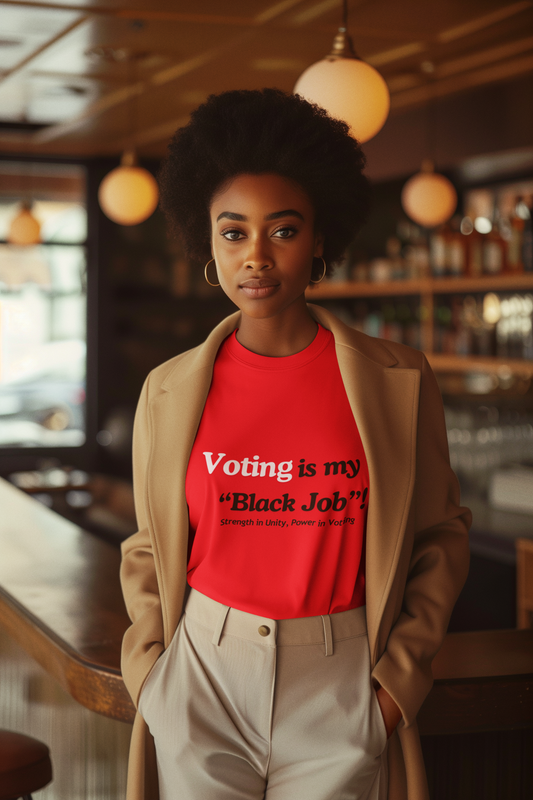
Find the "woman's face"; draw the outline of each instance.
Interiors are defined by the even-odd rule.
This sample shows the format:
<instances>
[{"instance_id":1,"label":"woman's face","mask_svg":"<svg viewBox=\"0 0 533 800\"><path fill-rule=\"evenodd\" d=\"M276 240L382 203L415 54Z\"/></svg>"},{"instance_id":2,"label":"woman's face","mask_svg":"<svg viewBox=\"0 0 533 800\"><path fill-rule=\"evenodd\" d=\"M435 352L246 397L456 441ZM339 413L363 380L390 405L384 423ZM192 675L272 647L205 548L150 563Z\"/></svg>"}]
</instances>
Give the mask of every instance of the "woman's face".
<instances>
[{"instance_id":1,"label":"woman's face","mask_svg":"<svg viewBox=\"0 0 533 800\"><path fill-rule=\"evenodd\" d=\"M212 254L215 260L218 279L224 292L246 315L258 319L273 317L288 309L292 305L304 302L304 292L310 281L313 259L322 255L323 237L314 229L314 210L310 200L304 190L277 174L244 174L237 177L214 196L210 209L212 233Z\"/></svg>"}]
</instances>

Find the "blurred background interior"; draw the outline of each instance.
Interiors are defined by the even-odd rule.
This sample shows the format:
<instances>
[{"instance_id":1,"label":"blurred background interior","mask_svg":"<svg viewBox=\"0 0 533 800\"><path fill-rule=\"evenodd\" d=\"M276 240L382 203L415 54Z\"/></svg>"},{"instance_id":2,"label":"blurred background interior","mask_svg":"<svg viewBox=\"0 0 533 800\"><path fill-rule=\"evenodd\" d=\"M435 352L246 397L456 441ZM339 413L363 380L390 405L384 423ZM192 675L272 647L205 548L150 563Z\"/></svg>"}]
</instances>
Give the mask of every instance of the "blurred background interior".
<instances>
[{"instance_id":1,"label":"blurred background interior","mask_svg":"<svg viewBox=\"0 0 533 800\"><path fill-rule=\"evenodd\" d=\"M159 209L137 224L118 224L102 211L101 181L134 150L141 166L154 176L172 133L208 95L229 89L274 86L290 92L303 71L327 54L341 18L341 0L114 0L0 1L0 475L44 505L115 545L135 530L130 461L133 415L143 379L155 365L201 342L214 325L234 309L221 291L204 283L203 264L190 263L167 232ZM374 194L372 215L334 276L309 291L310 301L324 305L357 330L424 349L436 374L444 398L451 460L461 482L463 501L473 509L471 573L451 619L452 632L530 626L531 616L517 588L517 563L524 572L533 544L533 2L492 0L353 0L348 3L350 27L357 54L381 73L390 91L390 115L381 130L363 146ZM454 186L458 204L441 223L426 228L410 210L403 187L427 159ZM120 216L120 190L107 201Z\"/></svg>"}]
</instances>

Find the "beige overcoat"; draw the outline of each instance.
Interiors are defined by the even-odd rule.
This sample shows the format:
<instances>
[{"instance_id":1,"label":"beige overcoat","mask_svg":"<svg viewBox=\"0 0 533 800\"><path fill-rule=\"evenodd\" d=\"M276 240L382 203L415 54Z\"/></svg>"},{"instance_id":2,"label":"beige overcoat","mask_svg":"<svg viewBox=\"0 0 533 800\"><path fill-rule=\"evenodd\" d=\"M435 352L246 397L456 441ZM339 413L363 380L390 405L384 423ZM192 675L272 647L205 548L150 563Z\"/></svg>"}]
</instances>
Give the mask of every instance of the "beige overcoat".
<instances>
[{"instance_id":1,"label":"beige overcoat","mask_svg":"<svg viewBox=\"0 0 533 800\"><path fill-rule=\"evenodd\" d=\"M404 715L389 743L389 800L428 800L427 783L415 716L432 685L431 663L445 635L450 613L467 575L469 557L468 536L471 513L460 505L458 482L450 467L442 402L436 381L423 353L392 342L374 339L350 328L322 308L310 305L310 313L326 328L333 332L341 375L359 429L369 467L369 498L366 540L366 600L368 633L374 678L391 694ZM124 542L121 578L126 603L132 624L123 638L122 668L125 682L136 706L144 680L164 648L170 643L182 612L185 591L189 524L184 485L188 460L210 386L214 361L221 342L239 325L240 311L218 325L203 344L170 360L150 372L142 391L135 420L133 454L135 500L139 531ZM128 776L128 800L158 800L154 742L139 713L133 727ZM324 414L334 413L334 409L323 409Z\"/></svg>"}]
</instances>

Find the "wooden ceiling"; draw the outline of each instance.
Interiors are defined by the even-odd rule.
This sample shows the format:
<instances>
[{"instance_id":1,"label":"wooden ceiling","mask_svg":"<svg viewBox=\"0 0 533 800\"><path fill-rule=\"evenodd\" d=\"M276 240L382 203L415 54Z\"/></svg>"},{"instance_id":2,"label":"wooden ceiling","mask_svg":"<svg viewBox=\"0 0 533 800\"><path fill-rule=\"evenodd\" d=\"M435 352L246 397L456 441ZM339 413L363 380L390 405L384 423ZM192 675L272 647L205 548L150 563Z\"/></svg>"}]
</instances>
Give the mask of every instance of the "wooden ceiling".
<instances>
[{"instance_id":1,"label":"wooden ceiling","mask_svg":"<svg viewBox=\"0 0 533 800\"><path fill-rule=\"evenodd\" d=\"M235 88L275 86L290 92L301 71L327 54L341 18L341 0L82 0L35 0L0 0L0 151L89 156L115 154L135 143L142 155L158 156L164 153L169 136L209 94ZM358 54L380 70L390 87L393 113L472 88L533 72L533 2L529 0L350 0L349 27Z\"/></svg>"}]
</instances>

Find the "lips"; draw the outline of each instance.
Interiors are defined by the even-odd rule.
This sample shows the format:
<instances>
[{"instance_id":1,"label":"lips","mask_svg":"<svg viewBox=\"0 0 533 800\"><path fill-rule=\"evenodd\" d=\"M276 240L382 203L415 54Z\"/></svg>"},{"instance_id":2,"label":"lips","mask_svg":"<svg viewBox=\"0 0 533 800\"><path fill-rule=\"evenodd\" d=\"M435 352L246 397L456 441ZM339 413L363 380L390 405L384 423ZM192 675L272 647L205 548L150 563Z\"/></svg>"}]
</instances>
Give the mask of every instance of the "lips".
<instances>
[{"instance_id":1,"label":"lips","mask_svg":"<svg viewBox=\"0 0 533 800\"><path fill-rule=\"evenodd\" d=\"M272 279L263 278L261 279L248 279L240 284L240 288L261 288L266 287L277 286L278 282Z\"/></svg>"},{"instance_id":2,"label":"lips","mask_svg":"<svg viewBox=\"0 0 533 800\"><path fill-rule=\"evenodd\" d=\"M273 295L278 289L280 284L274 280L266 278L261 279L249 279L240 284L239 287L247 296L253 299L260 299Z\"/></svg>"}]
</instances>

